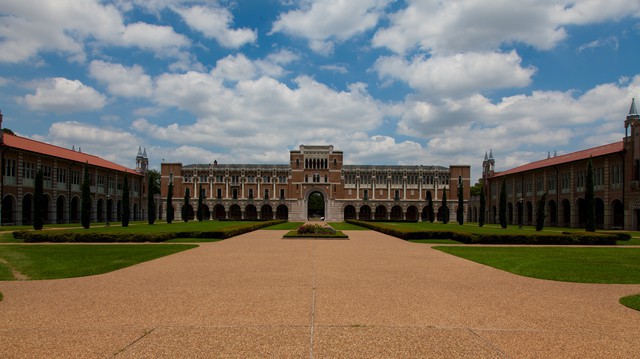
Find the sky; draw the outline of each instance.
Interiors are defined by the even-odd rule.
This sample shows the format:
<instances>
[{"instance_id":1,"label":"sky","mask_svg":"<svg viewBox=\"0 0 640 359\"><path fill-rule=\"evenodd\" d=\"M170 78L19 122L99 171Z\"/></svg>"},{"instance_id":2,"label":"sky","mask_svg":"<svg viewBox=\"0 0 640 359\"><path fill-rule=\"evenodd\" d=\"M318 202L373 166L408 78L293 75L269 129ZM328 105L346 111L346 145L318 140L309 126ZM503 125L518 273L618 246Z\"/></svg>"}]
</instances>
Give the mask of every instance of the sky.
<instances>
[{"instance_id":1,"label":"sky","mask_svg":"<svg viewBox=\"0 0 640 359\"><path fill-rule=\"evenodd\" d=\"M146 148L151 168L159 169L161 162L204 163L288 163L289 151L301 145L329 144L344 152L346 164L471 165L473 182L479 177L485 152L492 150L498 171L529 162L621 140L632 97L640 98L640 2L636 0L460 0L221 0L199 1L165 0L4 0L0 2L0 108L4 116L3 125L19 135L100 156L133 168L138 147Z\"/></svg>"}]
</instances>

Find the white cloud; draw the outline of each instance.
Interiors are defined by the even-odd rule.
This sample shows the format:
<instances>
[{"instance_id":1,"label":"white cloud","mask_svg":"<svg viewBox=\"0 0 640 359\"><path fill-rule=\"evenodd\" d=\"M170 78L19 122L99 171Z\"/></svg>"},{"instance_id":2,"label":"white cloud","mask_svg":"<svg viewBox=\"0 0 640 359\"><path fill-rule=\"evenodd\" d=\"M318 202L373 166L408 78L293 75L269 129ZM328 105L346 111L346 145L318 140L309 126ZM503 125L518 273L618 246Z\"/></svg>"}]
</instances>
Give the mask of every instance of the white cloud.
<instances>
[{"instance_id":1,"label":"white cloud","mask_svg":"<svg viewBox=\"0 0 640 359\"><path fill-rule=\"evenodd\" d=\"M101 109L105 104L106 98L91 87L85 85L81 82L77 80L71 80L64 78L52 78L41 82L37 86L35 93L26 95L22 100L31 110L44 111L49 111L59 113L65 113L81 111L89 111Z\"/></svg>"},{"instance_id":2,"label":"white cloud","mask_svg":"<svg viewBox=\"0 0 640 359\"><path fill-rule=\"evenodd\" d=\"M109 63L97 60L90 62L89 71L91 76L100 81L107 84L108 91L112 94L123 97L147 97L151 96L153 89L153 84L150 76L146 74L141 66L137 65L130 67L126 67L120 64Z\"/></svg>"},{"instance_id":3,"label":"white cloud","mask_svg":"<svg viewBox=\"0 0 640 359\"><path fill-rule=\"evenodd\" d=\"M232 29L233 23L233 17L229 10L216 5L209 7L204 6L180 7L176 7L175 10L184 20L190 27L200 32L208 38L214 39L221 45L228 48L238 48L246 44L252 43L256 41L257 35L256 31L247 28L237 29Z\"/></svg>"},{"instance_id":4,"label":"white cloud","mask_svg":"<svg viewBox=\"0 0 640 359\"><path fill-rule=\"evenodd\" d=\"M409 62L397 56L385 57L378 59L374 66L380 77L396 79L406 82L413 88L424 94L433 95L440 97L463 96L479 91L504 88L523 87L529 85L535 69L530 67L526 68L521 67L521 59L515 51L507 53L490 52L486 53L469 53L450 56L439 56L426 59L422 57L416 57Z\"/></svg>"},{"instance_id":5,"label":"white cloud","mask_svg":"<svg viewBox=\"0 0 640 359\"><path fill-rule=\"evenodd\" d=\"M616 51L619 47L619 42L616 36L610 36L606 38L599 38L588 43L580 45L576 51L579 53L583 52L583 51L591 49L592 50L601 47L610 47Z\"/></svg>"},{"instance_id":6,"label":"white cloud","mask_svg":"<svg viewBox=\"0 0 640 359\"><path fill-rule=\"evenodd\" d=\"M116 163L130 167L135 166L135 157L138 146L143 145L142 140L130 133L119 129L99 127L87 123L83 123L72 121L53 123L50 127L47 135L43 138L39 139L65 148L70 148L81 149L83 153L88 153L99 156Z\"/></svg>"},{"instance_id":7,"label":"white cloud","mask_svg":"<svg viewBox=\"0 0 640 359\"><path fill-rule=\"evenodd\" d=\"M333 64L335 65L326 65L320 66L320 69L328 71L335 72L340 74L344 74L348 73L348 70L346 66L341 65L337 65Z\"/></svg>"},{"instance_id":8,"label":"white cloud","mask_svg":"<svg viewBox=\"0 0 640 359\"><path fill-rule=\"evenodd\" d=\"M103 4L97 0L53 1L23 0L5 0L0 5L0 28L0 61L13 63L27 60L35 57L41 52L54 52L68 55L72 61L84 61L86 42L90 42L94 46L111 45L129 47L136 47L153 51L164 56L168 54L175 55L177 48L189 45L189 40L183 36L175 33L171 27L152 25L144 23L125 24L121 14L115 6L110 4Z\"/></svg>"},{"instance_id":9,"label":"white cloud","mask_svg":"<svg viewBox=\"0 0 640 359\"><path fill-rule=\"evenodd\" d=\"M567 36L565 27L571 25L581 25L630 16L640 16L640 3L623 0L608 1L590 0L576 2L566 0L522 0L516 4L508 0L427 1L419 0L410 0L407 7L390 16L391 24L386 28L378 30L373 39L373 46L385 47L397 53L403 53L417 46L423 50L431 53L448 55L462 52L477 51L495 51L502 45L517 42L527 44L539 49L546 50L554 47Z\"/></svg>"},{"instance_id":10,"label":"white cloud","mask_svg":"<svg viewBox=\"0 0 640 359\"><path fill-rule=\"evenodd\" d=\"M391 0L368 0L354 1L332 0L319 0L315 1L303 0L299 8L280 15L277 21L273 23L272 33L281 32L308 40L310 48L315 52L326 55L333 52L334 42L341 42L363 33L375 27L384 13L384 9Z\"/></svg>"}]
</instances>

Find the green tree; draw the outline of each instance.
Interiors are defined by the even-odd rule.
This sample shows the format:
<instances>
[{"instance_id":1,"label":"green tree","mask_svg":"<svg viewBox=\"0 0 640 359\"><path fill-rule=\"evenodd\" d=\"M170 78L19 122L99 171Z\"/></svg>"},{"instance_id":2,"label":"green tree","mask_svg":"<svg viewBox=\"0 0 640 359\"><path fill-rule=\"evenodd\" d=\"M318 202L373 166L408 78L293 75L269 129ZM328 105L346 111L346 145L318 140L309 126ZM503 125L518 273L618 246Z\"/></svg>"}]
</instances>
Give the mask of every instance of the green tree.
<instances>
[{"instance_id":1,"label":"green tree","mask_svg":"<svg viewBox=\"0 0 640 359\"><path fill-rule=\"evenodd\" d=\"M434 223L435 217L434 206L432 198L431 191L427 191L427 218L430 223Z\"/></svg>"},{"instance_id":2,"label":"green tree","mask_svg":"<svg viewBox=\"0 0 640 359\"><path fill-rule=\"evenodd\" d=\"M158 189L155 182L150 170L148 173L147 203L148 220L148 224L152 225L155 223L156 215L156 207L154 199L155 194L158 193Z\"/></svg>"},{"instance_id":3,"label":"green tree","mask_svg":"<svg viewBox=\"0 0 640 359\"><path fill-rule=\"evenodd\" d=\"M545 211L546 199L546 195L547 193L545 192L537 204L536 217L536 231L540 231L543 229L544 225L544 221L546 217Z\"/></svg>"},{"instance_id":4,"label":"green tree","mask_svg":"<svg viewBox=\"0 0 640 359\"><path fill-rule=\"evenodd\" d=\"M123 182L122 193L122 227L128 227L130 216L130 198L128 180L128 176L125 174Z\"/></svg>"},{"instance_id":5,"label":"green tree","mask_svg":"<svg viewBox=\"0 0 640 359\"><path fill-rule=\"evenodd\" d=\"M190 213L189 209L190 207L190 193L188 188L186 189L185 190L184 203L182 209L182 218L185 223L189 221L189 217Z\"/></svg>"},{"instance_id":6,"label":"green tree","mask_svg":"<svg viewBox=\"0 0 640 359\"><path fill-rule=\"evenodd\" d=\"M479 227L483 227L484 223L485 223L486 203L486 197L484 187L483 189L483 185L480 191L480 207L479 211L480 213L478 214L479 218L478 219Z\"/></svg>"},{"instance_id":7,"label":"green tree","mask_svg":"<svg viewBox=\"0 0 640 359\"><path fill-rule=\"evenodd\" d=\"M170 182L168 188L168 190L166 204L167 211L166 216L166 220L168 224L171 224L174 218L174 210L172 200L173 202L173 184L174 183Z\"/></svg>"},{"instance_id":8,"label":"green tree","mask_svg":"<svg viewBox=\"0 0 640 359\"><path fill-rule=\"evenodd\" d=\"M483 184L482 179L479 179L477 183L470 187L470 196L480 196L481 192L483 188Z\"/></svg>"},{"instance_id":9,"label":"green tree","mask_svg":"<svg viewBox=\"0 0 640 359\"><path fill-rule=\"evenodd\" d=\"M204 216L203 199L203 192L204 192L201 185L199 187L198 203L197 208L197 219L200 223L202 221Z\"/></svg>"},{"instance_id":10,"label":"green tree","mask_svg":"<svg viewBox=\"0 0 640 359\"><path fill-rule=\"evenodd\" d=\"M499 220L501 227L501 228L506 229L507 227L507 223L506 212L507 202L506 183L504 179L503 180L503 184L502 182L499 201Z\"/></svg>"},{"instance_id":11,"label":"green tree","mask_svg":"<svg viewBox=\"0 0 640 359\"><path fill-rule=\"evenodd\" d=\"M85 163L84 170L84 175L82 184L81 203L81 223L83 228L88 229L90 226L91 208L91 204L90 183L89 168L88 163Z\"/></svg>"},{"instance_id":12,"label":"green tree","mask_svg":"<svg viewBox=\"0 0 640 359\"><path fill-rule=\"evenodd\" d=\"M463 225L464 221L464 205L463 190L464 190L462 181L460 178L458 186L458 207L456 213L457 221L459 225Z\"/></svg>"},{"instance_id":13,"label":"green tree","mask_svg":"<svg viewBox=\"0 0 640 359\"><path fill-rule=\"evenodd\" d=\"M443 188L443 194L441 212L442 221L444 224L448 224L449 220L449 210L447 204L446 188Z\"/></svg>"},{"instance_id":14,"label":"green tree","mask_svg":"<svg viewBox=\"0 0 640 359\"><path fill-rule=\"evenodd\" d=\"M309 196L308 207L308 217L320 217L324 216L324 198L319 192L314 192Z\"/></svg>"},{"instance_id":15,"label":"green tree","mask_svg":"<svg viewBox=\"0 0 640 359\"><path fill-rule=\"evenodd\" d=\"M41 167L36 174L35 182L34 201L34 219L33 226L34 230L42 230L44 223L44 211L46 210L44 207L44 201L43 178L43 171Z\"/></svg>"},{"instance_id":16,"label":"green tree","mask_svg":"<svg viewBox=\"0 0 640 359\"><path fill-rule=\"evenodd\" d=\"M596 227L595 222L595 200L594 189L593 174L592 161L591 156L588 162L585 191L586 213L586 231L595 232Z\"/></svg>"}]
</instances>

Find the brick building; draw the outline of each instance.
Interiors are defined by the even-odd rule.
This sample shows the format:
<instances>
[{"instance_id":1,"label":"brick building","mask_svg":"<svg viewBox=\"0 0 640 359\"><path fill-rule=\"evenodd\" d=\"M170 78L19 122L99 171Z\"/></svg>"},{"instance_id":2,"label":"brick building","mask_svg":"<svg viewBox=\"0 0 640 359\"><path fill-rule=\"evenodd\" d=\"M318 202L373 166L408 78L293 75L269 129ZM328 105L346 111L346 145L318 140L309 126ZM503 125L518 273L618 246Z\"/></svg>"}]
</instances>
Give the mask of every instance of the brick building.
<instances>
[{"instance_id":1,"label":"brick building","mask_svg":"<svg viewBox=\"0 0 640 359\"><path fill-rule=\"evenodd\" d=\"M298 150L291 150L289 164L222 164L216 163L183 165L179 163L162 163L161 168L161 193L165 201L170 181L174 186L173 207L178 221L183 212L192 219L200 188L204 197L204 219L264 219L279 218L300 221L315 217L333 221L350 218L400 220L419 220L426 217L427 191L431 191L435 209L441 216L442 192L447 190L448 210L454 219L457 206L457 191L459 180L463 183L465 204L469 196L470 166L452 166L448 168L437 166L343 165L343 152L334 150L333 146L309 146L301 145ZM311 196L322 204L320 209L309 205ZM185 207L184 198L187 193L191 201Z\"/></svg>"},{"instance_id":2,"label":"brick building","mask_svg":"<svg viewBox=\"0 0 640 359\"><path fill-rule=\"evenodd\" d=\"M1 216L0 220L2 225L28 225L33 223L34 207L33 201L36 174L39 169L43 170L44 178L45 224L60 223L80 223L81 193L85 164L89 164L89 171L91 186L91 222L121 221L123 176L127 175L130 190L131 210L131 220L145 219L146 204L145 183L145 174L148 167L148 158L140 150L136 159L137 169L130 169L98 157L73 149L67 149L11 134L0 132L0 155L2 166L2 175L0 179ZM2 114L0 114L0 129L2 126Z\"/></svg>"},{"instance_id":3,"label":"brick building","mask_svg":"<svg viewBox=\"0 0 640 359\"><path fill-rule=\"evenodd\" d=\"M546 193L546 226L585 227L586 212L585 190L588 162L591 157L594 177L596 228L637 230L640 226L640 119L633 99L624 124L625 134L622 141L583 150L559 156L550 156L546 159L500 172L495 172L495 160L492 153L485 155L483 163L483 177L485 193L487 197L486 218L488 223L498 223L499 199L501 187L504 180L507 194L507 223L513 224L535 225L535 208L542 195ZM468 218L473 221L477 221L479 208L478 202L474 200L469 209Z\"/></svg>"}]
</instances>

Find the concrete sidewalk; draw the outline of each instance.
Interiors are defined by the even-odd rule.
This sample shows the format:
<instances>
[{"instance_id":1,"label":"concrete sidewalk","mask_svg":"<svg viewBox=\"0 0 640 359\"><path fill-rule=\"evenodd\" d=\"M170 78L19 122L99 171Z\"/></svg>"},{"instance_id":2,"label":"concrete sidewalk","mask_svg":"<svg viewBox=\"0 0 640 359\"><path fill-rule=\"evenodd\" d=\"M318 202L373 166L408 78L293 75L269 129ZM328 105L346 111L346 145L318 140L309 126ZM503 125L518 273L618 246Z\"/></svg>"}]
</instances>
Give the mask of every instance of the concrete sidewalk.
<instances>
[{"instance_id":1,"label":"concrete sidewalk","mask_svg":"<svg viewBox=\"0 0 640 359\"><path fill-rule=\"evenodd\" d=\"M294 358L357 357L484 357L608 357L636 357L640 351L640 314L617 303L621 296L640 293L640 285L607 285L564 283L520 277L439 252L423 244L413 244L372 231L345 231L352 239L346 241L280 240L285 231L262 230L214 243L203 244L198 248L103 275L59 280L0 283L4 298L0 305L0 358L65 357L92 358L185 357L290 357Z\"/></svg>"}]
</instances>

